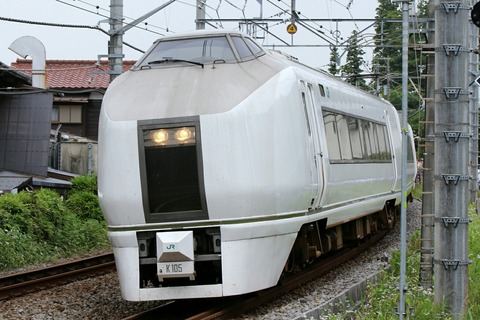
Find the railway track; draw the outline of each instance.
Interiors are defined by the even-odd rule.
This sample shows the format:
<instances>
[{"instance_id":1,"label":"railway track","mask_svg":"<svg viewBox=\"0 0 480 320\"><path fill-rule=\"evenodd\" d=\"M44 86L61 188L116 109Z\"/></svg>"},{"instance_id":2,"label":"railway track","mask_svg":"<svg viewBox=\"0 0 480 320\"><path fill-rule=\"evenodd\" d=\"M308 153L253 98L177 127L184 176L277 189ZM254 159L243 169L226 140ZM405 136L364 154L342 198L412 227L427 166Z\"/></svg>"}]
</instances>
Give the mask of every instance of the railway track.
<instances>
[{"instance_id":1,"label":"railway track","mask_svg":"<svg viewBox=\"0 0 480 320\"><path fill-rule=\"evenodd\" d=\"M353 247L347 248L318 262L311 265L301 272L289 276L282 279L276 287L271 288L252 294L226 298L210 299L184 300L174 301L147 311L129 317L122 320L153 319L158 319L159 315L164 319L210 320L213 319L230 319L245 313L255 308L265 304L305 284L332 270L368 249L372 245L382 239L389 230L384 230L371 237L368 241ZM189 311L189 313L180 313L178 310Z\"/></svg>"},{"instance_id":2,"label":"railway track","mask_svg":"<svg viewBox=\"0 0 480 320\"><path fill-rule=\"evenodd\" d=\"M78 280L95 275L101 274L115 270L114 258L112 253L109 253L83 259L79 259L74 261L25 272L2 276L0 278L0 301L14 297L37 291Z\"/></svg>"}]
</instances>

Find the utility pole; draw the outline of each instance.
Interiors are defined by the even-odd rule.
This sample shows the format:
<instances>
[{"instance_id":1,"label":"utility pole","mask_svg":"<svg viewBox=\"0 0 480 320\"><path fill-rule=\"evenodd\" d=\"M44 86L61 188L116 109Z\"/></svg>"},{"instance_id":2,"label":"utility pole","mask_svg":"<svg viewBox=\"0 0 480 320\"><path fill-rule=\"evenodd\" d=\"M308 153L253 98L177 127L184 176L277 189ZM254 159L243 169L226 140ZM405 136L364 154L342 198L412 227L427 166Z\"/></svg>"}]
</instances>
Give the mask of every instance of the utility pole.
<instances>
[{"instance_id":1,"label":"utility pole","mask_svg":"<svg viewBox=\"0 0 480 320\"><path fill-rule=\"evenodd\" d=\"M110 63L110 83L118 76L123 72L123 36L124 32L121 30L123 23L123 0L111 0L110 3L110 20L109 18L110 28L109 32L110 36L110 40L108 46L108 56Z\"/></svg>"},{"instance_id":2,"label":"utility pole","mask_svg":"<svg viewBox=\"0 0 480 320\"><path fill-rule=\"evenodd\" d=\"M434 267L434 300L437 305L445 303L449 312L454 319L463 319L466 309L468 282L468 222L469 172L469 95L468 70L469 36L469 15L470 9L469 0L450 2L435 0L435 115L435 143L434 148L435 158L434 171L435 183L434 190L435 194Z\"/></svg>"},{"instance_id":3,"label":"utility pole","mask_svg":"<svg viewBox=\"0 0 480 320\"><path fill-rule=\"evenodd\" d=\"M123 34L130 29L138 24L171 4L177 0L170 0L128 24L123 27L123 0L110 0L110 20L109 18L110 28L109 32L110 38L108 49L108 57L110 64L110 82L123 73Z\"/></svg>"},{"instance_id":4,"label":"utility pole","mask_svg":"<svg viewBox=\"0 0 480 320\"><path fill-rule=\"evenodd\" d=\"M196 0L196 28L197 30L201 30L205 29L205 1L201 0Z\"/></svg>"}]
</instances>

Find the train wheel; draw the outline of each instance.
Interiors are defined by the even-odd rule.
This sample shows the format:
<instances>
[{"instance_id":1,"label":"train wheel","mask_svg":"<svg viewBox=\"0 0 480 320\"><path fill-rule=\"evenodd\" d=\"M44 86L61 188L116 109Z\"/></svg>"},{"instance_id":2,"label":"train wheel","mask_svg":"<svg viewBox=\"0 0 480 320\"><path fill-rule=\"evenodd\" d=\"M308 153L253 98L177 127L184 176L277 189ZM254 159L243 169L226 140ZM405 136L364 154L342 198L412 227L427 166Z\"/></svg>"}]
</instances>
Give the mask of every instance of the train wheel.
<instances>
[{"instance_id":1,"label":"train wheel","mask_svg":"<svg viewBox=\"0 0 480 320\"><path fill-rule=\"evenodd\" d=\"M287 259L287 260L284 267L284 272L289 273L293 272L295 265L295 261L293 251L292 251Z\"/></svg>"},{"instance_id":2,"label":"train wheel","mask_svg":"<svg viewBox=\"0 0 480 320\"><path fill-rule=\"evenodd\" d=\"M389 228L387 229L391 229L394 227L395 223L395 208L387 204L384 208L381 213L381 217L382 227L384 229Z\"/></svg>"}]
</instances>

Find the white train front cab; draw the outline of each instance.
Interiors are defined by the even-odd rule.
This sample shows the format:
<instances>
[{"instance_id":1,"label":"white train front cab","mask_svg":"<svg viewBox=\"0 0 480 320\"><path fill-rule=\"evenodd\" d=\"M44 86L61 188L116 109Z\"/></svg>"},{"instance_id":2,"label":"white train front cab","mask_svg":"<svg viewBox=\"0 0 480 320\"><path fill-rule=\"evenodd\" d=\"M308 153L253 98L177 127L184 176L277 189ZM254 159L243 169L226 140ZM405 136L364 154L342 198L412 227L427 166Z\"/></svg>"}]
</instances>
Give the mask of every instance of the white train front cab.
<instances>
[{"instance_id":1,"label":"white train front cab","mask_svg":"<svg viewBox=\"0 0 480 320\"><path fill-rule=\"evenodd\" d=\"M157 271L158 279L162 282L164 278L172 278L187 277L191 280L195 280L194 259L194 250L193 231L176 231L174 232L160 232L156 234L157 256Z\"/></svg>"}]
</instances>

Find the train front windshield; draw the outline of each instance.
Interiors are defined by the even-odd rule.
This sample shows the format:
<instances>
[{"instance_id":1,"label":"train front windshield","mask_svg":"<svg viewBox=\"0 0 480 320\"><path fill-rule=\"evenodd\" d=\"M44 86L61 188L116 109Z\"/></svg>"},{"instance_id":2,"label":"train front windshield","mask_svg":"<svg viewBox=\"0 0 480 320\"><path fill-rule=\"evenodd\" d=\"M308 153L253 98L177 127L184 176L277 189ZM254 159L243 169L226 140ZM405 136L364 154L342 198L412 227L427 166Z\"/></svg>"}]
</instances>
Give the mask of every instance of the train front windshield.
<instances>
[{"instance_id":1,"label":"train front windshield","mask_svg":"<svg viewBox=\"0 0 480 320\"><path fill-rule=\"evenodd\" d=\"M217 62L230 63L237 62L233 50L225 36L221 36L219 37L195 38L179 39L175 40L159 41L152 51L144 58L140 65L140 67L146 66L163 62L164 61L185 61L205 64Z\"/></svg>"}]
</instances>

